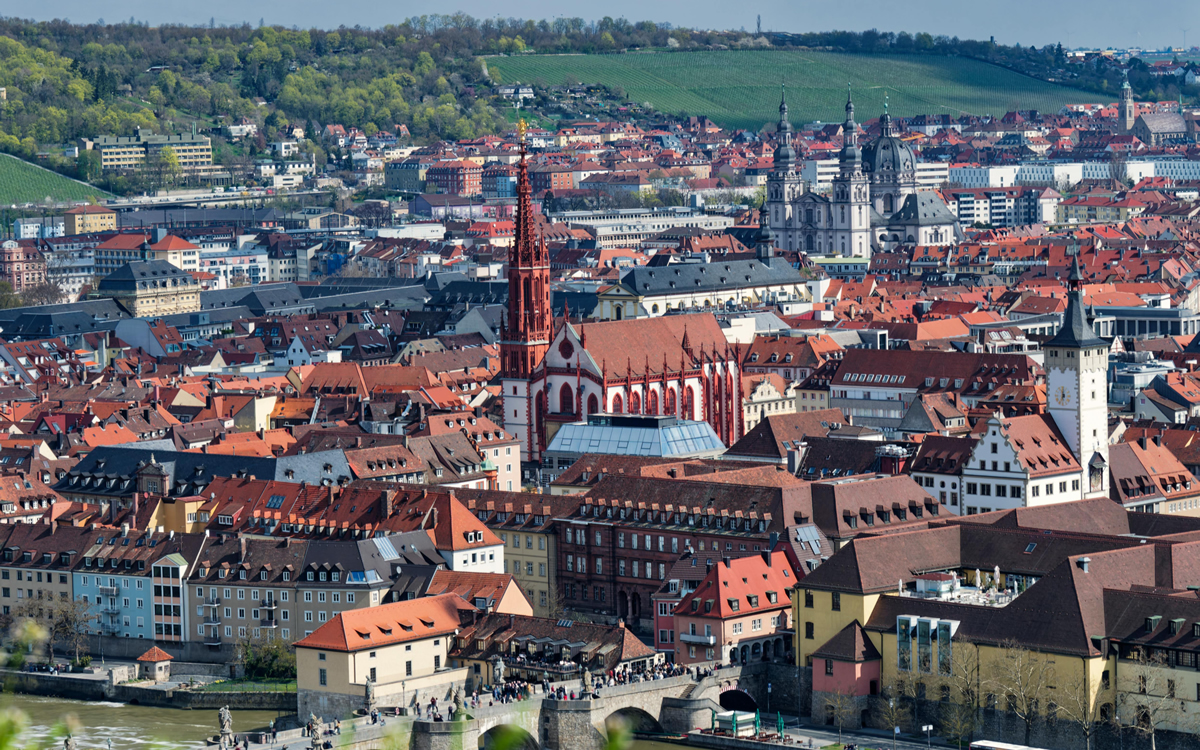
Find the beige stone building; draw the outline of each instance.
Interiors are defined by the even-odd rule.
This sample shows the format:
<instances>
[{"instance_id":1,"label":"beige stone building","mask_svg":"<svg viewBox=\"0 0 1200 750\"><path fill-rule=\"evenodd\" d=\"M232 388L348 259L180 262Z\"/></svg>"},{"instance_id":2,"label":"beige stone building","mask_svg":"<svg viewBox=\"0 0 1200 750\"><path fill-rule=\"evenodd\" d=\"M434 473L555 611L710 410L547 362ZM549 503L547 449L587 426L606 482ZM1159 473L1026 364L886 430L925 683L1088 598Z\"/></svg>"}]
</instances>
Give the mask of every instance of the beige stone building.
<instances>
[{"instance_id":1,"label":"beige stone building","mask_svg":"<svg viewBox=\"0 0 1200 750\"><path fill-rule=\"evenodd\" d=\"M108 231L115 231L117 227L116 212L110 209L95 205L74 207L64 213L64 233L68 235L87 234Z\"/></svg>"},{"instance_id":2,"label":"beige stone building","mask_svg":"<svg viewBox=\"0 0 1200 750\"><path fill-rule=\"evenodd\" d=\"M150 317L198 311L200 307L200 285L192 275L163 260L130 262L114 271L100 282L93 296L113 298L135 317Z\"/></svg>"},{"instance_id":3,"label":"beige stone building","mask_svg":"<svg viewBox=\"0 0 1200 750\"><path fill-rule=\"evenodd\" d=\"M367 682L373 682L377 704L382 707L409 705L417 694L427 702L427 696L442 695L434 689L464 683L467 673L466 667L450 669L448 655L461 624L460 613L474 609L456 594L443 594L342 612L296 644L298 714L305 717L310 713L330 719L344 717L363 706Z\"/></svg>"}]
</instances>

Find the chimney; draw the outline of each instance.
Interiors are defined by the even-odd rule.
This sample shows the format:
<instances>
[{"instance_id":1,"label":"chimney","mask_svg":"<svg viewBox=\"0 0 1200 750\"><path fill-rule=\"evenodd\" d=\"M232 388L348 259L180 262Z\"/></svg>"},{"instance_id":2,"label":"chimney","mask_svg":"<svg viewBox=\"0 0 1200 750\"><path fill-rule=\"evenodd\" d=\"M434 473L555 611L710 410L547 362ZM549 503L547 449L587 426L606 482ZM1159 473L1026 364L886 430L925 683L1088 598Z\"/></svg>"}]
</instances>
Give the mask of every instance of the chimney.
<instances>
[{"instance_id":1,"label":"chimney","mask_svg":"<svg viewBox=\"0 0 1200 750\"><path fill-rule=\"evenodd\" d=\"M122 537L127 537L129 534L130 527L128 523L121 523L121 531Z\"/></svg>"},{"instance_id":2,"label":"chimney","mask_svg":"<svg viewBox=\"0 0 1200 750\"><path fill-rule=\"evenodd\" d=\"M1160 448L1162 444L1162 435L1158 434L1153 437L1154 444Z\"/></svg>"},{"instance_id":3,"label":"chimney","mask_svg":"<svg viewBox=\"0 0 1200 750\"><path fill-rule=\"evenodd\" d=\"M131 524L133 524L133 527L136 531L136 521L140 506L139 499L139 493L135 492L132 496L132 509L133 511L131 520Z\"/></svg>"},{"instance_id":4,"label":"chimney","mask_svg":"<svg viewBox=\"0 0 1200 750\"><path fill-rule=\"evenodd\" d=\"M1147 450L1147 441L1145 435L1143 435L1138 438L1138 443L1139 447L1143 450Z\"/></svg>"},{"instance_id":5,"label":"chimney","mask_svg":"<svg viewBox=\"0 0 1200 750\"><path fill-rule=\"evenodd\" d=\"M779 540L779 532L770 532L768 540L768 549L773 551Z\"/></svg>"},{"instance_id":6,"label":"chimney","mask_svg":"<svg viewBox=\"0 0 1200 750\"><path fill-rule=\"evenodd\" d=\"M731 557L725 556L722 560L726 568L729 569L731 568Z\"/></svg>"},{"instance_id":7,"label":"chimney","mask_svg":"<svg viewBox=\"0 0 1200 750\"><path fill-rule=\"evenodd\" d=\"M1077 560L1077 566L1085 573L1089 573L1089 565L1091 561L1090 558L1085 556Z\"/></svg>"},{"instance_id":8,"label":"chimney","mask_svg":"<svg viewBox=\"0 0 1200 750\"><path fill-rule=\"evenodd\" d=\"M769 548L760 553L764 561L768 568L772 567L772 553Z\"/></svg>"}]
</instances>

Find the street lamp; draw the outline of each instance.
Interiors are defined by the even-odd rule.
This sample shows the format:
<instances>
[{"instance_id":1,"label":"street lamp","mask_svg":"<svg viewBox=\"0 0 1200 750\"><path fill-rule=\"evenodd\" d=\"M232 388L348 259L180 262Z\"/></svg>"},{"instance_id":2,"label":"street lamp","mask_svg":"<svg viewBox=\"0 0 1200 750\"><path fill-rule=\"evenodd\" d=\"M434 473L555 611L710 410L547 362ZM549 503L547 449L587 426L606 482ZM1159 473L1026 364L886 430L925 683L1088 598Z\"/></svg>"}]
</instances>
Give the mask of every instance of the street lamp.
<instances>
[{"instance_id":1,"label":"street lamp","mask_svg":"<svg viewBox=\"0 0 1200 750\"><path fill-rule=\"evenodd\" d=\"M900 729L898 726L894 726L893 734L892 739L892 750L896 750L896 737L899 733ZM894 700L889 698L889 708L892 709L889 713L893 718L895 716L894 711Z\"/></svg>"},{"instance_id":2,"label":"street lamp","mask_svg":"<svg viewBox=\"0 0 1200 750\"><path fill-rule=\"evenodd\" d=\"M927 748L931 747L931 742L930 735L934 725L922 725L922 731L925 731L927 735Z\"/></svg>"},{"instance_id":3,"label":"street lamp","mask_svg":"<svg viewBox=\"0 0 1200 750\"><path fill-rule=\"evenodd\" d=\"M772 690L772 684L768 681L767 692L767 702L766 709L769 714L770 708L770 698Z\"/></svg>"}]
</instances>

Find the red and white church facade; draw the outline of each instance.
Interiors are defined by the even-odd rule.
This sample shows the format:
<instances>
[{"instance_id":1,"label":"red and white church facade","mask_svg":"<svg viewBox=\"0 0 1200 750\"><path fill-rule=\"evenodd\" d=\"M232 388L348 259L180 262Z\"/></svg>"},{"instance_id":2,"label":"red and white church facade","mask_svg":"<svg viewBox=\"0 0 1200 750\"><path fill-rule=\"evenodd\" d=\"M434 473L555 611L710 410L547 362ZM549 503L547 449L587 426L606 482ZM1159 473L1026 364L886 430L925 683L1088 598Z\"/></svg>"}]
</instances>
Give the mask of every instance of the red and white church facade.
<instances>
[{"instance_id":1,"label":"red and white church facade","mask_svg":"<svg viewBox=\"0 0 1200 750\"><path fill-rule=\"evenodd\" d=\"M522 462L538 462L559 424L582 421L597 413L661 415L708 422L727 447L744 435L740 369L735 352L731 349L715 317L710 313L681 314L651 318L572 324L565 318L554 321L550 300L548 255L544 243L534 237L531 195L523 149L518 178L517 237L510 251L508 313L501 339L501 366L502 404L505 429L520 440Z\"/></svg>"}]
</instances>

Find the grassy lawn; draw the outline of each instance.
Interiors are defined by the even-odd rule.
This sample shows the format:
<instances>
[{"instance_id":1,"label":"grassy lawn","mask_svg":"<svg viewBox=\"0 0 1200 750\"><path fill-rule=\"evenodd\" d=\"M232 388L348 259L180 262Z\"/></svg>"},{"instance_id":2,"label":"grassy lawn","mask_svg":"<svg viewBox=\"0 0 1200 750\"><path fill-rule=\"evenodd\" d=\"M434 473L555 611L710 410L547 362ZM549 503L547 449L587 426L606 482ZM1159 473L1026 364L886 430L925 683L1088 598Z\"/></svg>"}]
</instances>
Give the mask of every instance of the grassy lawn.
<instances>
[{"instance_id":1,"label":"grassy lawn","mask_svg":"<svg viewBox=\"0 0 1200 750\"><path fill-rule=\"evenodd\" d=\"M198 689L208 692L294 692L297 688L296 679L286 680L254 680L244 679L242 680L228 680L204 685Z\"/></svg>"},{"instance_id":2,"label":"grassy lawn","mask_svg":"<svg viewBox=\"0 0 1200 750\"><path fill-rule=\"evenodd\" d=\"M792 123L843 121L847 82L852 83L858 121L880 116L887 95L892 116L947 113L957 116L963 113L1001 115L1016 108L1056 112L1065 104L1104 100L1101 95L1041 81L983 62L962 58L915 55L869 55L791 50L787 51L726 51L608 55L529 55L488 58L488 66L499 71L506 82L561 84L565 79L623 87L631 101L648 103L661 112L707 116L722 126L758 129L777 118L781 83L786 83Z\"/></svg>"}]
</instances>

